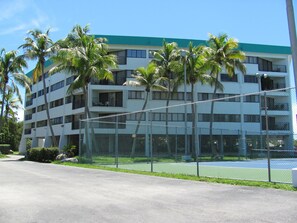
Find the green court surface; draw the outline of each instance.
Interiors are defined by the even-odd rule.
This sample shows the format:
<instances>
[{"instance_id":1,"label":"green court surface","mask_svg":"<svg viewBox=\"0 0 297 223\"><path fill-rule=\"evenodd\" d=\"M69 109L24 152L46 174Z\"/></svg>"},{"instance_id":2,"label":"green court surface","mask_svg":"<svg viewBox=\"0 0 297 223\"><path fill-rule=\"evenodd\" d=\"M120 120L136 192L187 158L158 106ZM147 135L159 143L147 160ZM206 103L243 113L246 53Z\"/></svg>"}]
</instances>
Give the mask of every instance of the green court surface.
<instances>
[{"instance_id":1,"label":"green court surface","mask_svg":"<svg viewBox=\"0 0 297 223\"><path fill-rule=\"evenodd\" d=\"M203 165L203 163L199 165L199 176L222 178L236 179L247 180L264 181L268 181L268 168L258 168L250 167L252 168L240 167L211 166ZM180 174L193 175L197 175L197 167L196 163L184 163L154 163L152 168L154 172L159 172ZM288 183L292 183L291 170L287 169L271 169L271 181L276 182ZM151 172L151 163L135 163L133 164L119 164L118 168L124 169L146 171ZM115 165L104 165L109 166L115 167Z\"/></svg>"}]
</instances>

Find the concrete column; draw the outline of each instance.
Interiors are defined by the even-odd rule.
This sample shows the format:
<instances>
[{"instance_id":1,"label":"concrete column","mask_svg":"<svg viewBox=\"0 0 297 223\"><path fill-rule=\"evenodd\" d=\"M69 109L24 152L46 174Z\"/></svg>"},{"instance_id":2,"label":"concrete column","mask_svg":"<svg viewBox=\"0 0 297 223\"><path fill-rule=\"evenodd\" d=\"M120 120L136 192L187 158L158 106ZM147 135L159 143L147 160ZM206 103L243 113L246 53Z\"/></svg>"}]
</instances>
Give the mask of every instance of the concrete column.
<instances>
[{"instance_id":1,"label":"concrete column","mask_svg":"<svg viewBox=\"0 0 297 223\"><path fill-rule=\"evenodd\" d=\"M24 136L24 129L22 135L18 150L20 154L25 155L26 153L26 138Z\"/></svg>"},{"instance_id":2,"label":"concrete column","mask_svg":"<svg viewBox=\"0 0 297 223\"><path fill-rule=\"evenodd\" d=\"M64 129L64 125L62 125L61 128L61 134L59 142L59 150L61 151L63 150L65 145L67 145L67 136L66 138L64 131L65 133Z\"/></svg>"}]
</instances>

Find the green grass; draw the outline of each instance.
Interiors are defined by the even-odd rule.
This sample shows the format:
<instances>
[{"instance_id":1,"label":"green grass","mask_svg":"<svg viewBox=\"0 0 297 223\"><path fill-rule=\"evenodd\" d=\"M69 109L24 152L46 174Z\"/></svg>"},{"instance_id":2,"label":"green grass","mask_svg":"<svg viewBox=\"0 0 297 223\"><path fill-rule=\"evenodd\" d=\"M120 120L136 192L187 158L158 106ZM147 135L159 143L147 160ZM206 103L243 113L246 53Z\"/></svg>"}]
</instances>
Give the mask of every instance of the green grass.
<instances>
[{"instance_id":1,"label":"green grass","mask_svg":"<svg viewBox=\"0 0 297 223\"><path fill-rule=\"evenodd\" d=\"M7 156L6 155L0 154L0 159L3 158L7 158Z\"/></svg>"},{"instance_id":2,"label":"green grass","mask_svg":"<svg viewBox=\"0 0 297 223\"><path fill-rule=\"evenodd\" d=\"M63 163L55 161L54 163L57 164L68 166L80 167L85 168L97 169L110 171L121 172L146 175L171 178L187 180L195 181L199 181L213 183L217 183L235 185L245 186L249 186L265 188L269 188L285 190L292 191L297 191L297 188L295 188L291 185L287 184L273 183L257 181L242 180L224 179L226 178L199 177L191 175L174 173L154 172L143 171L139 170L125 169L116 168L112 167L95 165L90 164L70 163L67 162Z\"/></svg>"},{"instance_id":3,"label":"green grass","mask_svg":"<svg viewBox=\"0 0 297 223\"><path fill-rule=\"evenodd\" d=\"M134 157L134 158L122 156L118 158L118 163L122 164L126 164L143 163L151 162L151 158L149 157ZM92 158L92 162L95 163L107 165L110 164L115 164L115 157L109 156L95 156L93 157ZM153 161L159 163L167 163L182 162L182 158L183 157L179 156L177 158L173 157L155 157L154 156ZM239 159L238 157L234 156L226 156L224 157L220 160L214 160L209 156L205 156L203 157L199 157L199 161L201 162L208 161L234 161L243 160L243 158Z\"/></svg>"}]
</instances>

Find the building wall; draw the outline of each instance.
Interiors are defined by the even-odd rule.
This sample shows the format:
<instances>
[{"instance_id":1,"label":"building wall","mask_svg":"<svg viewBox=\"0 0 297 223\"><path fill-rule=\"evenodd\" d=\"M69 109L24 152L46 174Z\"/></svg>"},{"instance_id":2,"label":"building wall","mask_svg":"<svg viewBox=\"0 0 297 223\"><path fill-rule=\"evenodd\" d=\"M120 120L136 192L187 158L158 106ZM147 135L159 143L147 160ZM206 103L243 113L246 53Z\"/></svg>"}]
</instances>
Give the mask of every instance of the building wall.
<instances>
[{"instance_id":1,"label":"building wall","mask_svg":"<svg viewBox=\"0 0 297 223\"><path fill-rule=\"evenodd\" d=\"M259 84L256 78L256 73L265 74L270 78L271 85L269 90L284 87L290 87L291 80L292 76L289 71L290 59L290 54L282 52L284 47L277 48L273 51L263 52L262 48L267 49L271 49L263 46L260 51L259 45L254 46L250 44L246 51L246 55L252 58L261 58L271 62L273 67L265 70L261 69L257 63L246 63L247 72L246 76L251 76L253 84L245 82L245 77L238 72L237 82L221 81L224 86L224 92L218 92L226 97L236 95L253 93L259 91ZM50 88L47 96L49 104L55 104L50 110L51 118L56 120L57 124L53 125L54 132L61 137L65 136L66 142L70 140L70 137L75 135L76 141L79 133L78 126L78 120L84 111L84 107L75 108L82 100L66 104L67 90L66 80L71 76L65 73L58 73L46 78L46 85ZM107 85L91 84L89 90L89 107L93 117L99 117L99 115L117 114L131 112L141 110L145 99L128 99L129 91L142 91L143 89L135 87L111 84ZM215 103L215 114L238 115L238 122L214 122L213 128L227 133L231 130L245 132L248 134L260 134L260 121L254 122L245 122L245 115L252 115L259 116L260 110L260 106L259 99L248 103L244 97L236 99L236 102L227 102L223 101ZM292 135L292 115L291 96L290 91L284 91L280 92L268 92L267 95L271 102L271 107L268 111L268 116L274 120L270 124L269 134L283 136L287 138L287 148L291 147ZM32 94L27 96L25 116L25 130L24 138L46 138L48 135L47 127L41 121L46 120L46 115L45 110L39 109L44 103L43 95L38 96L43 87L41 80L32 86ZM126 58L127 63L120 65L116 71L129 70L134 70L138 67L147 65L150 61L149 54L149 50L156 50L160 49L161 43L155 46L150 44L146 45L142 44L137 45L127 44L112 44L110 46L110 51L117 51L130 49L139 50L145 50L145 58ZM210 113L210 103L200 100L197 105L198 111L198 115ZM208 93L209 98L214 89L200 83L196 85L196 91L198 95ZM152 100L148 103L150 108L164 107L167 100ZM200 129L209 129L209 122L200 120L197 125ZM173 113L184 113L184 107L175 107L169 110ZM183 120L170 122L171 125L180 126L184 126ZM184 104L183 100L172 100L169 105ZM63 86L56 89L52 89L54 85L63 81ZM182 85L178 90L182 95L184 90ZM117 97L120 105L113 106ZM106 106L106 101L112 101L113 105ZM262 108L261 116L265 118L265 112ZM191 109L188 105L187 111L191 114ZM32 99L29 98L36 93L36 97ZM262 128L262 134L265 134L265 128ZM187 91L190 92L190 86L187 86ZM156 112L165 112L165 109ZM190 128L191 124L189 121L188 125ZM62 98L62 101L56 101ZM262 96L261 101L265 98ZM256 49L254 51L248 49ZM82 94L78 93L78 97ZM122 100L118 99L122 96ZM52 66L50 65L47 70Z\"/></svg>"}]
</instances>

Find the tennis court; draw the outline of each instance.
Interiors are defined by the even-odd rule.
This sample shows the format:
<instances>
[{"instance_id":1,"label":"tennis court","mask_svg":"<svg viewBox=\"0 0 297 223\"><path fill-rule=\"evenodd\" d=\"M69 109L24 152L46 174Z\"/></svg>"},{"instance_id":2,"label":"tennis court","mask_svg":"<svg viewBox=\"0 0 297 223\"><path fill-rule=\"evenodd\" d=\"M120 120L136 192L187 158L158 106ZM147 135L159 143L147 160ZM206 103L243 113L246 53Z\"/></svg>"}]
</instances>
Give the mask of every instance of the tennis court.
<instances>
[{"instance_id":1,"label":"tennis court","mask_svg":"<svg viewBox=\"0 0 297 223\"><path fill-rule=\"evenodd\" d=\"M210 177L224 178L237 179L247 180L268 181L268 176L267 159L261 159L257 160L235 161L198 162L188 162L190 163L182 162L160 163L159 162L149 163L120 164L118 166L119 168L126 169L147 171L160 172L181 174L196 175ZM271 159L271 180L274 182L292 183L291 173L291 169L297 167L297 159L293 158L289 159L287 158L285 159Z\"/></svg>"}]
</instances>

